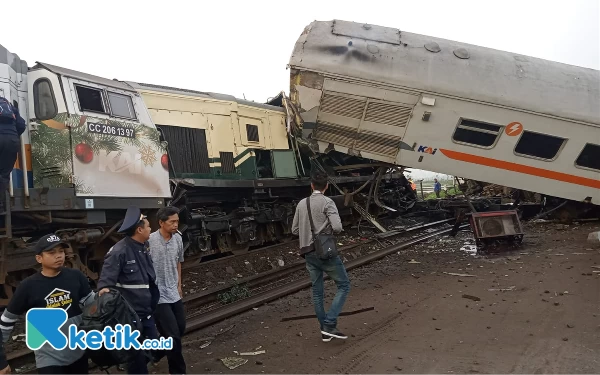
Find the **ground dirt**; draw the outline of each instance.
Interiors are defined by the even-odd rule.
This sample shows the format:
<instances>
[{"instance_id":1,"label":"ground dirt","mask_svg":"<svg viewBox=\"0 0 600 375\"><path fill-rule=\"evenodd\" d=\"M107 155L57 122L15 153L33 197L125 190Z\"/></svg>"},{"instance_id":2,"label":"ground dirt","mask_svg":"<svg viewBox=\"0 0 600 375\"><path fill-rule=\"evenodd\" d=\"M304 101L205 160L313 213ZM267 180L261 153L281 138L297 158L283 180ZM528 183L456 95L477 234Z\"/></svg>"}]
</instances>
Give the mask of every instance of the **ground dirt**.
<instances>
[{"instance_id":1,"label":"ground dirt","mask_svg":"<svg viewBox=\"0 0 600 375\"><path fill-rule=\"evenodd\" d=\"M600 373L600 272L600 247L586 242L588 233L600 229L598 222L567 226L548 223L526 225L527 234L521 247L499 253L475 256L459 249L469 242L470 234L462 231L456 238L438 238L350 272L352 287L344 312L374 306L374 311L340 318L338 326L350 338L323 343L316 319L281 322L281 318L313 313L310 290L305 290L186 336L184 352L189 373ZM230 371L219 359L235 356L249 360L243 365ZM166 357L158 366L149 368L154 373L168 372ZM254 356L239 356L233 351L252 352L259 348L267 352ZM326 285L328 304L336 290L329 281ZM211 336L210 345L206 346L202 338ZM469 274L473 277L451 275L447 273Z\"/></svg>"}]
</instances>

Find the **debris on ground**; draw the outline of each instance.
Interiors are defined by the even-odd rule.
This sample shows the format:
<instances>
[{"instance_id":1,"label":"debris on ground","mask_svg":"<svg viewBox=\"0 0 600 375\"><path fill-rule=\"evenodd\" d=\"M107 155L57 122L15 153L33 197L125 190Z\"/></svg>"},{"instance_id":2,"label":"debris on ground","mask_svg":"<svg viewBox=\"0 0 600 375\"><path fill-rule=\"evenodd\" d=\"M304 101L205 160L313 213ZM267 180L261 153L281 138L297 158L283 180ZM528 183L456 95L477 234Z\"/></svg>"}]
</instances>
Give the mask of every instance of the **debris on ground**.
<instances>
[{"instance_id":1,"label":"debris on ground","mask_svg":"<svg viewBox=\"0 0 600 375\"><path fill-rule=\"evenodd\" d=\"M462 298L464 298L469 299L475 301L481 301L481 298L475 296L464 294L463 293Z\"/></svg>"},{"instance_id":2,"label":"debris on ground","mask_svg":"<svg viewBox=\"0 0 600 375\"><path fill-rule=\"evenodd\" d=\"M508 288L491 288L487 290L492 292L496 291L503 291L501 292L508 291L513 291L516 287L517 286L512 286ZM549 291L548 292L549 294Z\"/></svg>"},{"instance_id":3,"label":"debris on ground","mask_svg":"<svg viewBox=\"0 0 600 375\"><path fill-rule=\"evenodd\" d=\"M465 274L458 273L444 272L444 274L451 275L451 276L466 277L475 277L475 275Z\"/></svg>"},{"instance_id":4,"label":"debris on ground","mask_svg":"<svg viewBox=\"0 0 600 375\"><path fill-rule=\"evenodd\" d=\"M588 242L593 243L600 244L600 231L595 231L597 232L593 232L588 235Z\"/></svg>"},{"instance_id":5,"label":"debris on ground","mask_svg":"<svg viewBox=\"0 0 600 375\"><path fill-rule=\"evenodd\" d=\"M225 357L227 358L222 358L220 359L223 364L231 370L235 369L247 363L248 359L236 357Z\"/></svg>"},{"instance_id":6,"label":"debris on ground","mask_svg":"<svg viewBox=\"0 0 600 375\"><path fill-rule=\"evenodd\" d=\"M258 350L260 351L248 352L240 352L234 351L235 354L242 356L254 356L262 354L264 354L267 352L264 350Z\"/></svg>"}]
</instances>

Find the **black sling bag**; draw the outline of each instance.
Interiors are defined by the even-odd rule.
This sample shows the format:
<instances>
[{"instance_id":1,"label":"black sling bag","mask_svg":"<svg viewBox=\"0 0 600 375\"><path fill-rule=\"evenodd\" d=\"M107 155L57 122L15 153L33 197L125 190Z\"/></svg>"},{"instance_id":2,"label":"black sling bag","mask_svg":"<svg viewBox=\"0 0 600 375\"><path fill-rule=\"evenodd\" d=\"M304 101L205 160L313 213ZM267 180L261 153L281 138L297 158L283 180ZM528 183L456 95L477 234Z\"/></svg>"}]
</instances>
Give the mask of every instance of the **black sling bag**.
<instances>
[{"instance_id":1,"label":"black sling bag","mask_svg":"<svg viewBox=\"0 0 600 375\"><path fill-rule=\"evenodd\" d=\"M313 240L313 244L317 257L322 260L327 260L335 258L338 254L336 239L333 234L327 234L315 233L315 229L314 222L312 216L310 204L310 197L308 197L306 201L307 205L308 213Z\"/></svg>"}]
</instances>

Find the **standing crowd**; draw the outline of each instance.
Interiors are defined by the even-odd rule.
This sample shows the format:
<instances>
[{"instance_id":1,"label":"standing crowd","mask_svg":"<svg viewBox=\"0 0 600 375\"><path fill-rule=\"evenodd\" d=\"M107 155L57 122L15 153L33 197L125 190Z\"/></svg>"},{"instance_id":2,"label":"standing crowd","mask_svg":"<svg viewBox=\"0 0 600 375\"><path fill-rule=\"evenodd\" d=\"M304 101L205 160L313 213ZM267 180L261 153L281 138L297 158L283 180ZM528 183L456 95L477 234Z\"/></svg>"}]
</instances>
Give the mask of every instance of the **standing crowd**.
<instances>
[{"instance_id":1,"label":"standing crowd","mask_svg":"<svg viewBox=\"0 0 600 375\"><path fill-rule=\"evenodd\" d=\"M135 359L128 364L127 372L131 374L148 374L147 364L151 361L157 363L166 355L170 374L186 374L186 366L182 352L181 339L185 330L185 314L183 308L181 280L181 264L184 260L183 240L177 230L179 222L178 209L173 207L162 208L157 214L160 228L152 234L150 224L139 208L129 207L119 232L127 235L109 250L105 258L96 293L91 290L87 277L80 270L64 267L66 243L52 233L39 239L35 248L35 259L41 266L41 271L27 278L21 282L0 318L0 331L3 339L0 345L0 374L11 373L3 346L8 340L19 317L32 308L62 308L67 312L68 320L61 328L66 337L71 324L79 325L82 321L83 308L111 289L117 289L135 311L142 324L140 340L158 338L158 334L173 339L173 347L169 350L156 350L148 354L141 350L136 353ZM84 349L56 350L47 343L35 352L36 366L39 374L88 374L88 358Z\"/></svg>"},{"instance_id":2,"label":"standing crowd","mask_svg":"<svg viewBox=\"0 0 600 375\"><path fill-rule=\"evenodd\" d=\"M0 318L0 374L11 373L3 346L8 340L18 319L32 308L63 308L69 319L61 328L66 338L70 324L81 325L85 308L111 289L116 289L132 308L141 322L140 342L146 339L158 339L159 335L174 339L171 350L138 351L126 367L129 374L148 374L148 362L157 363L166 355L170 374L186 374L186 368L181 342L186 326L183 302L181 266L184 260L184 251L182 238L178 231L179 211L173 207L162 208L157 215L160 228L152 234L149 221L137 207L129 207L119 232L126 236L113 246L106 255L98 283L98 292L92 291L86 276L80 270L64 267L66 250L69 245L53 234L42 237L35 247L35 259L41 266L41 271L27 278L21 282ZM313 302L323 342L348 338L338 328L338 318L350 289L350 282L345 268L337 252L335 235L343 230L336 204L324 194L328 188L328 176L323 173L316 173L311 180L312 194L297 205L291 232L299 237L300 254L305 260L308 273L312 282ZM88 357L84 349L72 349L57 350L47 343L34 352L38 373L53 374L88 374ZM324 308L324 274L336 282L337 293L328 312Z\"/></svg>"}]
</instances>

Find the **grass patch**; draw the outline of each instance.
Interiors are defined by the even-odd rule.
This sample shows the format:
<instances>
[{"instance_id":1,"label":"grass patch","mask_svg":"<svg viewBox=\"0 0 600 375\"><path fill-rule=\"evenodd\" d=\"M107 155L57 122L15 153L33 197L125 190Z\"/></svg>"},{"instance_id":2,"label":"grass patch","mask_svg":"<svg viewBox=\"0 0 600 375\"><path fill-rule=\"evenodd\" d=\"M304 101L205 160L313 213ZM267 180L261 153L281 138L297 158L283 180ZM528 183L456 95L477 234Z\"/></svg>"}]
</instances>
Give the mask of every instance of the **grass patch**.
<instances>
[{"instance_id":1,"label":"grass patch","mask_svg":"<svg viewBox=\"0 0 600 375\"><path fill-rule=\"evenodd\" d=\"M226 304L234 302L241 299L248 298L251 294L250 289L245 285L239 285L236 279L233 286L228 291L218 295L218 299L221 303Z\"/></svg>"}]
</instances>

